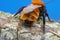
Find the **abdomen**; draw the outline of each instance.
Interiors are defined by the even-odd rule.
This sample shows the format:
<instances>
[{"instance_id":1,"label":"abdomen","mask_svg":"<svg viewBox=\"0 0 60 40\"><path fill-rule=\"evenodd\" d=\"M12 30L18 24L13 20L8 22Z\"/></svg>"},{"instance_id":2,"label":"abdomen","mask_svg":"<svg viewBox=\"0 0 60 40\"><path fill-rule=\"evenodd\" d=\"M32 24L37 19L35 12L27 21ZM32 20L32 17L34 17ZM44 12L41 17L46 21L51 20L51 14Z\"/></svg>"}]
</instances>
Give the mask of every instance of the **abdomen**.
<instances>
[{"instance_id":1,"label":"abdomen","mask_svg":"<svg viewBox=\"0 0 60 40\"><path fill-rule=\"evenodd\" d=\"M37 22L38 16L39 18L39 13L40 13L38 8L36 9L32 12L28 13L25 13L23 12L20 18L21 20L25 21L26 25L30 25L34 23L36 20Z\"/></svg>"}]
</instances>

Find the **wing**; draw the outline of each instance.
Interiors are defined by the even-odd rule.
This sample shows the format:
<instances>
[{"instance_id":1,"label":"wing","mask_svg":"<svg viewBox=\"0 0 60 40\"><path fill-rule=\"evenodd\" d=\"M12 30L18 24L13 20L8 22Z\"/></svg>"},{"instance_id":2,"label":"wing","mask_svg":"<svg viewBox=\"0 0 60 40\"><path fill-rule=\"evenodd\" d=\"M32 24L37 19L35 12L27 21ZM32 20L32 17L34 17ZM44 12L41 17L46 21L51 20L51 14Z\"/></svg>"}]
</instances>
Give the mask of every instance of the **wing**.
<instances>
[{"instance_id":1,"label":"wing","mask_svg":"<svg viewBox=\"0 0 60 40\"><path fill-rule=\"evenodd\" d=\"M19 8L19 9L14 16L15 16L20 13L21 13L21 11L27 6L23 6L25 7Z\"/></svg>"},{"instance_id":2,"label":"wing","mask_svg":"<svg viewBox=\"0 0 60 40\"><path fill-rule=\"evenodd\" d=\"M41 7L41 5L39 6L31 4L29 5L23 9L24 14L25 13L29 13L36 9L36 8Z\"/></svg>"}]
</instances>

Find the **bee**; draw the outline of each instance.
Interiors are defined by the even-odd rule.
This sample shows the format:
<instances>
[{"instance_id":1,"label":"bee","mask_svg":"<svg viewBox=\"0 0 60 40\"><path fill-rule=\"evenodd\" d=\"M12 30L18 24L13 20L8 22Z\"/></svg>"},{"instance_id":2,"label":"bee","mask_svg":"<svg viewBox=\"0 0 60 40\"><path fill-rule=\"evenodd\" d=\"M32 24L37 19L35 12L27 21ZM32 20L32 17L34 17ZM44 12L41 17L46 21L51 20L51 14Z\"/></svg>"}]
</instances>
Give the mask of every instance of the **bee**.
<instances>
[{"instance_id":1,"label":"bee","mask_svg":"<svg viewBox=\"0 0 60 40\"><path fill-rule=\"evenodd\" d=\"M19 9L17 13L16 11L16 14L13 16L15 16L20 13L21 13L20 20L22 20L23 24L26 26L30 27L38 20L42 17L43 19L43 25L45 25L45 17L47 16L49 20L50 20L50 19L45 6L43 2L40 0L32 0L32 4L31 4L27 6L25 6Z\"/></svg>"}]
</instances>

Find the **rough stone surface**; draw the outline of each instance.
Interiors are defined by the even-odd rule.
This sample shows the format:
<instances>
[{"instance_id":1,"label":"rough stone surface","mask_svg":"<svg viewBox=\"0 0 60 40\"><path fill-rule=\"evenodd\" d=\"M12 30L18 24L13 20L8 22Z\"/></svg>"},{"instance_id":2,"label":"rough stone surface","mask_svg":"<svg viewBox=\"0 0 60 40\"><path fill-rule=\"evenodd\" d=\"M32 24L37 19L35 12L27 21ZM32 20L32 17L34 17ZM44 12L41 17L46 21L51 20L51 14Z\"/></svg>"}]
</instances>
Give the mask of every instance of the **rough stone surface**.
<instances>
[{"instance_id":1,"label":"rough stone surface","mask_svg":"<svg viewBox=\"0 0 60 40\"><path fill-rule=\"evenodd\" d=\"M20 29L17 33L18 21L18 16L17 18L13 18L12 15L4 12L0 12L0 40L43 40L44 37L44 40L60 40L60 22L56 22L56 21L49 22L47 19L46 24L46 26L45 24L46 30L45 29L46 33L43 35L41 28L41 25L42 21L40 19L40 21L35 23L34 25L35 27L30 28L32 29L22 27L22 30L20 27L21 31ZM40 23L39 24L39 22L40 22Z\"/></svg>"}]
</instances>

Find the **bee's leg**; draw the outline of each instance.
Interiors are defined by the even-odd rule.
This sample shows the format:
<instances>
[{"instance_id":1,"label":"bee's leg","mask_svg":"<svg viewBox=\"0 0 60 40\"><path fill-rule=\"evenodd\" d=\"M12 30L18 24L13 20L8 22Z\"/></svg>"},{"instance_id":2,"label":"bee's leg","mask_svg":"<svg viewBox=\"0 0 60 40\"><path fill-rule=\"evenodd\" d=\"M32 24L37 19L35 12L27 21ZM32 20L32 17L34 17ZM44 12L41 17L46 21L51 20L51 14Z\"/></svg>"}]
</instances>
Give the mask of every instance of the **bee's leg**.
<instances>
[{"instance_id":1,"label":"bee's leg","mask_svg":"<svg viewBox=\"0 0 60 40\"><path fill-rule=\"evenodd\" d=\"M22 8L19 8L17 12L15 12L17 13L13 15L15 16L13 16L14 18L17 14L21 14L22 10L27 6L23 6Z\"/></svg>"},{"instance_id":2,"label":"bee's leg","mask_svg":"<svg viewBox=\"0 0 60 40\"><path fill-rule=\"evenodd\" d=\"M43 22L42 29L41 40L45 40L45 14L43 14L42 18L43 16Z\"/></svg>"},{"instance_id":3,"label":"bee's leg","mask_svg":"<svg viewBox=\"0 0 60 40\"><path fill-rule=\"evenodd\" d=\"M50 21L51 21L46 9L45 5L43 8L45 16L47 16L49 20Z\"/></svg>"},{"instance_id":4,"label":"bee's leg","mask_svg":"<svg viewBox=\"0 0 60 40\"><path fill-rule=\"evenodd\" d=\"M43 24L42 31L43 29L43 34L45 34L45 14L43 14Z\"/></svg>"},{"instance_id":5,"label":"bee's leg","mask_svg":"<svg viewBox=\"0 0 60 40\"><path fill-rule=\"evenodd\" d=\"M45 6L42 6L40 9L39 7L40 13L39 17L42 17L43 19L43 24L41 28L43 32L44 35L45 33L45 8L44 10Z\"/></svg>"},{"instance_id":6,"label":"bee's leg","mask_svg":"<svg viewBox=\"0 0 60 40\"><path fill-rule=\"evenodd\" d=\"M49 16L46 12L46 16L47 16L49 21L51 21Z\"/></svg>"}]
</instances>

